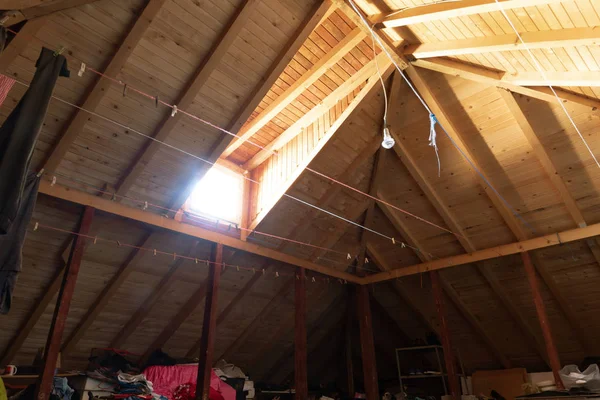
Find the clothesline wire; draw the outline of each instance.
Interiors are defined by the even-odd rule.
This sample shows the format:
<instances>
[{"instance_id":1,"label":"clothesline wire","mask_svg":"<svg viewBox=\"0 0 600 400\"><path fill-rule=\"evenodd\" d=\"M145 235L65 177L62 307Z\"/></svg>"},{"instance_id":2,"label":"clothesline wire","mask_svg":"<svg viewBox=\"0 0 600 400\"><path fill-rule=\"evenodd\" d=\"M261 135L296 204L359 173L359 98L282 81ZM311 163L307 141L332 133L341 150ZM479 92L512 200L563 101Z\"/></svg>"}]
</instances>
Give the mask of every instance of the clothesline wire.
<instances>
[{"instance_id":1,"label":"clothesline wire","mask_svg":"<svg viewBox=\"0 0 600 400\"><path fill-rule=\"evenodd\" d=\"M104 74L91 67L85 67L95 73L127 88L132 88L132 90L150 99L153 99L165 106L183 113L198 121L235 137L241 138L241 137L227 130L183 110L179 109L175 106L158 99L158 97L146 93L127 84L122 81ZM376 197L345 184L325 174L319 173L311 168L307 167L305 169L335 183L340 184L347 188L388 206L404 214L414 218L420 221L459 237L466 238L461 235L409 212L390 203L387 203ZM64 100L54 97L56 99L64 103L77 108L82 111L89 113L119 126L125 129L129 129L135 133L172 149L193 157L212 166L217 164L210 161L152 137L108 118ZM260 148L268 151L277 157L279 156L276 151L268 150L263 146L257 145ZM253 183L258 184L260 183L244 175L244 178ZM317 206L306 203L311 207L315 208L320 211L325 211ZM294 200L298 201L298 199L292 196L286 194L285 196ZM76 57L69 56L79 61ZM23 83L17 80L21 85ZM246 138L242 140L248 141ZM424 101L423 104L427 107Z\"/></svg>"},{"instance_id":2,"label":"clothesline wire","mask_svg":"<svg viewBox=\"0 0 600 400\"><path fill-rule=\"evenodd\" d=\"M209 264L220 265L224 268L249 271L255 273L267 274L266 268L245 267L238 264L233 264L222 262L217 262L205 259L178 254L175 252L169 252L152 248L138 246L122 242L118 240L105 238L98 236L94 236L52 226L36 222L32 231L37 231L39 228L46 229L77 236L85 239L92 240L95 245L98 242L110 243L120 247L125 247L151 253L154 255L163 255L171 257L175 260L179 259L191 261L197 264L204 264L208 266ZM268 273L277 277L284 276L297 277L300 275L294 274L281 273L277 270ZM316 279L327 280L331 278L321 276L322 274L314 272L315 274L309 278ZM346 284L346 279L342 281ZM342 280L338 278L332 278L336 279Z\"/></svg>"},{"instance_id":3,"label":"clothesline wire","mask_svg":"<svg viewBox=\"0 0 600 400\"><path fill-rule=\"evenodd\" d=\"M144 137L160 143L213 166L217 164L203 158L158 140L135 129L92 111L87 110L82 107L53 95L52 98L58 101L76 108L104 120L112 123L125 129ZM308 202L302 200L294 196L284 193L283 196L344 221L369 231L387 239L391 240L394 245L402 244L402 240L397 242L394 238L376 231L372 229L351 221L343 217ZM328 178L339 184L364 195L376 201L382 202L397 210L412 216L417 219L424 222L437 227L450 233L457 235L451 231L441 227L426 220L370 195L339 181ZM260 182L250 178L248 176L242 175L243 178L260 186ZM15 82L28 87L29 85L16 79ZM180 210L167 209L161 206L161 208L175 213ZM320 176L327 177L326 175L319 173L312 169L308 169L314 173L318 173ZM116 192L111 194L116 197ZM141 199L136 201L142 203Z\"/></svg>"},{"instance_id":4,"label":"clothesline wire","mask_svg":"<svg viewBox=\"0 0 600 400\"><path fill-rule=\"evenodd\" d=\"M429 114L440 127L452 144L469 164L474 171L478 174L485 183L501 200L510 211L517 218L534 233L537 233L533 226L526 221L519 212L514 209L508 202L498 191L481 171L460 147L442 125L435 117L435 115L409 79L399 66L396 61L387 48L382 42L380 37L374 33L373 29L362 13L360 11L353 0L348 0L351 6L363 23L371 33L379 46L386 54L404 80ZM434 143L434 147L437 154L437 147ZM435 129L433 123L432 121L432 129Z\"/></svg>"},{"instance_id":5,"label":"clothesline wire","mask_svg":"<svg viewBox=\"0 0 600 400\"><path fill-rule=\"evenodd\" d=\"M533 54L528 45L523 39L504 9L500 7L501 12L517 36L519 40L523 45L526 51L532 60L536 68L541 75L543 79L552 92L558 103L574 128L598 167L600 168L600 163L587 142L573 119L564 105L562 100L557 93L548 78L545 72L536 58ZM499 4L498 0L494 1Z\"/></svg>"}]
</instances>

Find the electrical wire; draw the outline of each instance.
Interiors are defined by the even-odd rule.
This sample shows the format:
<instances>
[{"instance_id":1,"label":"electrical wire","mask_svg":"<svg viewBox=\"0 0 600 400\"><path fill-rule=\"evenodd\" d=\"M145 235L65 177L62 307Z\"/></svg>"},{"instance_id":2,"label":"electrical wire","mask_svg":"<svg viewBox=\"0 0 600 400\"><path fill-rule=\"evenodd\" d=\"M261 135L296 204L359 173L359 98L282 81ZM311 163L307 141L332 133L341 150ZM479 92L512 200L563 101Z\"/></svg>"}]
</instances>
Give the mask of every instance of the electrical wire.
<instances>
[{"instance_id":1,"label":"electrical wire","mask_svg":"<svg viewBox=\"0 0 600 400\"><path fill-rule=\"evenodd\" d=\"M376 40L381 49L384 51L404 80L427 111L432 119L432 130L434 130L434 122L437 123L448 138L452 144L491 190L500 198L503 203L511 212L519 220L534 233L537 233L533 226L526 221L518 211L516 211L491 183L483 173L459 146L446 130L440 122L436 119L435 115L422 97L418 92L412 83L404 73L390 53L386 46L382 43L381 38L374 33L373 29L362 13L360 11L353 0L348 0L351 6L363 23L371 33ZM434 143L433 147L436 149L436 155L437 153L437 147Z\"/></svg>"},{"instance_id":2,"label":"electrical wire","mask_svg":"<svg viewBox=\"0 0 600 400\"><path fill-rule=\"evenodd\" d=\"M582 141L598 167L600 168L600 163L587 142L573 119L564 105L562 100L559 96L550 82L545 72L536 58L531 51L527 43L523 39L504 9L500 6L500 11L503 15L515 33L529 55L539 73L541 74L543 79L552 92L558 103L567 117ZM500 4L498 0L495 0L496 4Z\"/></svg>"},{"instance_id":3,"label":"electrical wire","mask_svg":"<svg viewBox=\"0 0 600 400\"><path fill-rule=\"evenodd\" d=\"M158 99L158 97L150 95L119 80L104 74L91 67L86 67L86 70L89 70L118 84L124 87L124 93L127 88L147 98L152 99L176 112L181 112L200 122L208 125L223 132L236 137L241 138L241 137L229 131L192 114L180 109L175 106ZM94 112L88 110L69 102L53 96L57 100L91 114L99 118L117 125L160 144L162 144L172 149L193 157L212 166L218 165L215 163L168 144L153 137L103 116ZM420 221L459 237L464 237L459 234L435 224L421 217L415 215L392 204L384 202L378 198L352 187L348 185L344 186L358 193L368 197L376 201L389 206L398 211L414 218ZM307 167L305 169L335 183L341 184L342 183L333 178ZM262 146L255 144L260 149L271 152L274 156L279 157L276 151L268 150ZM244 179L256 184L260 183L244 175ZM320 211L325 211L317 206L310 205ZM287 195L291 199L299 201L297 198ZM20 84L27 86L25 83L15 80ZM427 107L423 100L422 103ZM11 32L16 34L15 30Z\"/></svg>"}]
</instances>

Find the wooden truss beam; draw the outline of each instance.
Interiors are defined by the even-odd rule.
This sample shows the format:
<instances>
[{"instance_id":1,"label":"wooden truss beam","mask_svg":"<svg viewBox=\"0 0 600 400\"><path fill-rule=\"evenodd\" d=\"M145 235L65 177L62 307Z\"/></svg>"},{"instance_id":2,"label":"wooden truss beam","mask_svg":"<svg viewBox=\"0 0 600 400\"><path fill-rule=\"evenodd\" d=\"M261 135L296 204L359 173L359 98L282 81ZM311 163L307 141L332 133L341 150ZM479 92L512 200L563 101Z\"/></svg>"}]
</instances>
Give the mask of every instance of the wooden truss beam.
<instances>
[{"instance_id":1,"label":"wooden truss beam","mask_svg":"<svg viewBox=\"0 0 600 400\"><path fill-rule=\"evenodd\" d=\"M60 351L64 354L72 352L79 341L84 335L115 293L130 274L135 266L145 253L137 248L132 250L125 261L121 265L113 277L109 281L98 296L94 301L73 331L63 344ZM151 238L151 233L146 233L142 239L137 245L144 248Z\"/></svg>"},{"instance_id":2,"label":"wooden truss beam","mask_svg":"<svg viewBox=\"0 0 600 400\"><path fill-rule=\"evenodd\" d=\"M413 57L418 59L453 56L491 52L512 51L520 51L528 49L541 49L557 47L565 47L597 44L600 39L600 32L595 28L588 27L584 28L572 28L531 32L524 32L520 34L523 40L528 45L524 46L515 33L495 36L465 39L409 45L403 49L403 54L409 58ZM597 76L592 79L597 80Z\"/></svg>"},{"instance_id":3,"label":"wooden truss beam","mask_svg":"<svg viewBox=\"0 0 600 400\"><path fill-rule=\"evenodd\" d=\"M560 2L562 0L497 0L465 0L458 2L442 2L393 12L387 15L379 16L373 19L380 23L381 27L391 28L430 22L451 18L462 17L471 15L496 11L535 6Z\"/></svg>"},{"instance_id":4,"label":"wooden truss beam","mask_svg":"<svg viewBox=\"0 0 600 400\"><path fill-rule=\"evenodd\" d=\"M220 36L213 45L196 70L194 75L180 94L176 102L178 108L185 110L191 106L213 72L219 65L233 43L237 38L256 8L259 0L244 0L221 32ZM136 156L117 186L117 195L125 195L135 183L153 157L163 145L155 140L148 140ZM182 118L186 118L181 112L171 116L170 109L165 115L153 134L153 138L159 141L164 142L176 128Z\"/></svg>"},{"instance_id":5,"label":"wooden truss beam","mask_svg":"<svg viewBox=\"0 0 600 400\"><path fill-rule=\"evenodd\" d=\"M464 319L470 324L473 330L488 348L505 369L510 367L510 362L501 350L484 329L476 317L470 312L453 287L440 277L439 281L445 293L455 306ZM414 248L423 249L422 245L418 241L407 226L402 219L398 218L390 211L385 214L391 216L390 222L400 234L407 244ZM431 257L422 251L415 251L415 255L424 262L430 261Z\"/></svg>"},{"instance_id":6,"label":"wooden truss beam","mask_svg":"<svg viewBox=\"0 0 600 400\"><path fill-rule=\"evenodd\" d=\"M53 186L47 181L41 181L39 192L58 198L80 204L93 206L99 210L135 220L155 226L177 232L208 241L222 244L228 247L259 255L288 264L300 267L337 278L344 279L350 282L359 283L360 279L354 275L329 268L257 244L246 242L224 234L200 227L180 222L169 218L117 203L110 200L101 198L82 192L61 186L57 184Z\"/></svg>"},{"instance_id":7,"label":"wooden truss beam","mask_svg":"<svg viewBox=\"0 0 600 400\"><path fill-rule=\"evenodd\" d=\"M7 26L12 26L21 22L24 20L29 20L46 16L58 12L92 3L99 0L57 0L59 1L19 2L9 2L9 5L2 4L2 9L15 10L14 12L8 12L9 18L4 25ZM21 7L25 6L27 8L20 8L8 7L12 4L17 5Z\"/></svg>"},{"instance_id":8,"label":"wooden truss beam","mask_svg":"<svg viewBox=\"0 0 600 400\"><path fill-rule=\"evenodd\" d=\"M161 279L152 292L145 299L142 304L111 342L110 348L122 348L128 339L138 328L143 321L151 312L153 307L168 290L170 286L175 280L175 273L181 266L186 259L180 258L172 262L167 268L167 273ZM191 256L196 251L199 241L194 241L184 255Z\"/></svg>"},{"instance_id":9,"label":"wooden truss beam","mask_svg":"<svg viewBox=\"0 0 600 400\"><path fill-rule=\"evenodd\" d=\"M71 302L75 291L75 286L83 257L85 249L86 236L89 235L91 225L94 218L95 209L91 207L85 207L82 214L78 230L79 235L75 236L74 240L63 276L46 343L42 364L35 388L35 398L39 400L48 400L51 395L53 387L53 380L60 351L62 337L66 324Z\"/></svg>"},{"instance_id":10,"label":"wooden truss beam","mask_svg":"<svg viewBox=\"0 0 600 400\"><path fill-rule=\"evenodd\" d=\"M515 98L513 93L505 90L500 90L499 92L519 125L524 135L527 139L547 176L557 191L561 199L576 225L582 227L588 226L575 200L557 170L549 154L540 140L537 134L529 122L525 113ZM600 250L595 240L588 240L586 242L598 264L600 265Z\"/></svg>"},{"instance_id":11,"label":"wooden truss beam","mask_svg":"<svg viewBox=\"0 0 600 400\"><path fill-rule=\"evenodd\" d=\"M120 72L139 42L145 34L150 25L164 4L166 0L150 0L137 20L122 42L119 48L114 55L103 72L106 76L116 77ZM50 152L43 163L43 169L47 172L51 172L55 171L73 143L86 124L90 115L86 112L78 109L61 134L59 140ZM86 94L83 102L80 108L90 111L95 111L110 88L111 82L108 78L100 77L95 82Z\"/></svg>"},{"instance_id":12,"label":"wooden truss beam","mask_svg":"<svg viewBox=\"0 0 600 400\"><path fill-rule=\"evenodd\" d=\"M386 54L382 52L336 89L307 113L304 115L258 153L254 157L244 164L242 168L250 171L257 167L270 157L276 151L284 146L325 113L327 112L341 100L367 81L371 77L377 75L377 65L385 65L389 64Z\"/></svg>"},{"instance_id":13,"label":"wooden truss beam","mask_svg":"<svg viewBox=\"0 0 600 400\"><path fill-rule=\"evenodd\" d=\"M34 37L41 28L46 22L46 18L36 18L25 23L25 24L11 41L0 54L0 73L5 73L8 68L12 63L25 49L31 42L31 38Z\"/></svg>"},{"instance_id":14,"label":"wooden truss beam","mask_svg":"<svg viewBox=\"0 0 600 400\"><path fill-rule=\"evenodd\" d=\"M296 181L304 171L305 169L321 150L330 140L340 127L360 104L366 99L373 95L379 87L379 80L378 76L372 76L363 87L358 94L340 115L319 141L319 142L303 160L301 164L297 166L294 172L278 190L255 218L250 225L250 229L254 230L262 221ZM386 64L381 66L382 70L383 79L385 79L390 75L392 71L389 60Z\"/></svg>"},{"instance_id":15,"label":"wooden truss beam","mask_svg":"<svg viewBox=\"0 0 600 400\"><path fill-rule=\"evenodd\" d=\"M371 36L371 31L369 27L364 24L362 18L368 20L368 17L359 9L362 15L357 14L353 8L348 4L348 0L332 0L336 7L340 10L360 29L368 36ZM374 32L381 40L385 48L393 58L394 62L402 69L408 68L408 62L404 56L386 35L382 35L379 31Z\"/></svg>"},{"instance_id":16,"label":"wooden truss beam","mask_svg":"<svg viewBox=\"0 0 600 400\"><path fill-rule=\"evenodd\" d=\"M425 195L451 230L457 234L456 238L466 252L474 252L476 248L473 242L462 228L446 203L439 195L410 153L405 141L400 139L396 134L392 124L391 133L395 140L394 150ZM543 344L535 334L530 325L520 311L513 303L508 295L492 272L489 266L484 264L475 264L476 269L505 307L528 341L538 352L542 359L546 360ZM393 78L392 87L390 95L390 109L395 109L400 94L401 78L397 73ZM403 224L390 207L382 204L380 208L397 229ZM381 192L378 198L385 198Z\"/></svg>"},{"instance_id":17,"label":"wooden truss beam","mask_svg":"<svg viewBox=\"0 0 600 400\"><path fill-rule=\"evenodd\" d=\"M493 191L487 183L488 179L484 179L487 173L480 167L485 163L477 153L471 151L471 147L467 146L466 141L460 130L456 129L452 121L447 115L426 82L421 76L420 72L415 67L410 67L406 70L411 80L417 89L448 134L481 173L479 175L472 170L474 176L517 240L525 240L528 236L521 223L497 193ZM560 289L552 276L541 264L539 260L534 256L535 264L542 278L569 322L577 338L586 350L591 348L579 320L576 316L570 303L563 297Z\"/></svg>"},{"instance_id":18,"label":"wooden truss beam","mask_svg":"<svg viewBox=\"0 0 600 400\"><path fill-rule=\"evenodd\" d=\"M243 126L239 133L240 137L233 141L222 154L223 158L229 157L232 153L261 129L278 114L283 110L334 65L365 38L365 34L359 29L355 29L350 33L297 80L293 84L258 115L254 119Z\"/></svg>"},{"instance_id":19,"label":"wooden truss beam","mask_svg":"<svg viewBox=\"0 0 600 400\"><path fill-rule=\"evenodd\" d=\"M554 95L548 87L528 87L520 86L510 81L510 75L504 72L493 71L485 68L467 64L454 60L442 58L430 58L411 61L412 65L473 81L493 86L510 90L510 91L552 103L556 103L557 101ZM554 89L567 107L572 103L590 107L600 108L600 100L590 98L566 91L559 88Z\"/></svg>"},{"instance_id":20,"label":"wooden truss beam","mask_svg":"<svg viewBox=\"0 0 600 400\"><path fill-rule=\"evenodd\" d=\"M218 310L218 299L219 285L223 263L223 246L220 244L214 244L213 246L207 281L207 289L201 338L201 345L199 355L197 381L196 400L208 400L213 362L214 346L216 338L216 322Z\"/></svg>"},{"instance_id":21,"label":"wooden truss beam","mask_svg":"<svg viewBox=\"0 0 600 400\"><path fill-rule=\"evenodd\" d=\"M293 35L273 63L263 78L257 85L231 122L226 128L229 132L237 134L283 71L315 27L334 10L329 0L325 0L321 3L317 2L307 17ZM179 209L189 197L195 186L208 170L208 164L198 161L195 166L196 172L187 185L168 207L172 209ZM233 137L227 134L223 134L221 139L216 143L207 156L207 160L218 163L223 152L229 144Z\"/></svg>"}]
</instances>

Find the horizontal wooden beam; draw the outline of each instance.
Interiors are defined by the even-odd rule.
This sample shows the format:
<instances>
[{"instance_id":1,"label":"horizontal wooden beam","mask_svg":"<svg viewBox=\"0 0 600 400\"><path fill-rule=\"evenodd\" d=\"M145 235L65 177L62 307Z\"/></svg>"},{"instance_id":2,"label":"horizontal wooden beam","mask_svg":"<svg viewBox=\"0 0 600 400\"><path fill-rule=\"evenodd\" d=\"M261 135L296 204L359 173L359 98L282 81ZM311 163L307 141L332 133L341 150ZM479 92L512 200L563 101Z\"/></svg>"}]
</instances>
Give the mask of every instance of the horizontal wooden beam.
<instances>
[{"instance_id":1,"label":"horizontal wooden beam","mask_svg":"<svg viewBox=\"0 0 600 400\"><path fill-rule=\"evenodd\" d=\"M540 87L527 87L516 84L514 78L511 82L511 75L504 72L493 71L485 68L471 65L449 59L439 58L413 60L411 63L415 66L435 71L473 81L505 89L547 102L556 102L556 99L550 88L542 86ZM567 106L569 102L586 106L600 108L600 100L583 96L557 88L554 89L561 99L565 101Z\"/></svg>"},{"instance_id":2,"label":"horizontal wooden beam","mask_svg":"<svg viewBox=\"0 0 600 400\"><path fill-rule=\"evenodd\" d=\"M174 220L160 215L123 205L110 200L97 197L90 194L75 190L59 185L52 186L48 181L41 181L39 192L48 195L78 204L91 206L99 210L135 220L151 225L177 232L201 239L216 243L220 243L228 247L252 253L333 277L343 279L355 283L360 283L361 279L354 275L327 267L262 246L248 242L220 233Z\"/></svg>"},{"instance_id":3,"label":"horizontal wooden beam","mask_svg":"<svg viewBox=\"0 0 600 400\"><path fill-rule=\"evenodd\" d=\"M562 243L567 243L585 239L600 235L600 222L586 227L571 229L556 233L549 234L538 237L480 250L474 252L447 257L386 272L374 274L367 277L363 280L362 284L368 284L390 280L405 276L462 265L519 253L558 245Z\"/></svg>"},{"instance_id":4,"label":"horizontal wooden beam","mask_svg":"<svg viewBox=\"0 0 600 400\"><path fill-rule=\"evenodd\" d=\"M597 71L566 71L568 72L545 71L544 74L537 72L520 72L513 74L506 73L501 80L508 84L520 86L542 86L546 87L550 85L555 86L572 86L595 87L600 87L600 78Z\"/></svg>"},{"instance_id":5,"label":"horizontal wooden beam","mask_svg":"<svg viewBox=\"0 0 600 400\"><path fill-rule=\"evenodd\" d=\"M437 57L442 57L484 53L489 52L518 51L533 49L587 45L597 45L600 40L600 30L596 27L588 27L584 28L572 28L557 30L551 30L520 33L521 37L527 46L520 41L516 34L510 34L455 40L410 45L404 48L403 52L407 57L411 56L418 59Z\"/></svg>"},{"instance_id":6,"label":"horizontal wooden beam","mask_svg":"<svg viewBox=\"0 0 600 400\"><path fill-rule=\"evenodd\" d=\"M375 21L380 23L380 27L391 28L424 23L451 18L462 17L471 15L518 8L529 7L560 2L561 0L465 0L461 1L452 1L440 2L433 4L409 8L391 13L386 15L376 17Z\"/></svg>"}]
</instances>

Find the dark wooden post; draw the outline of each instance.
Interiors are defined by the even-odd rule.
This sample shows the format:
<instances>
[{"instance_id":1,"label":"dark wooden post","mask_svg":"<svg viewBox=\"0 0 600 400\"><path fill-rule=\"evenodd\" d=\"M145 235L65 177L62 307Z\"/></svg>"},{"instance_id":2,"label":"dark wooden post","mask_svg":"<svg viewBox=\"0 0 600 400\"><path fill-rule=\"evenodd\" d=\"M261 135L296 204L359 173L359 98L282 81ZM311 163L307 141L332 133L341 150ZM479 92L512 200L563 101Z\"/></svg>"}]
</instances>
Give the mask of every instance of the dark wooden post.
<instances>
[{"instance_id":1,"label":"dark wooden post","mask_svg":"<svg viewBox=\"0 0 600 400\"><path fill-rule=\"evenodd\" d=\"M217 305L219 285L223 260L223 244L214 244L212 249L207 286L206 291L206 296L199 357L196 396L196 400L208 400L213 359L216 324L218 309Z\"/></svg>"},{"instance_id":2,"label":"dark wooden post","mask_svg":"<svg viewBox=\"0 0 600 400\"><path fill-rule=\"evenodd\" d=\"M91 207L86 207L82 215L78 232L80 234L76 236L69 257L62 280L45 348L42 371L36 384L36 394L35 398L38 400L48 400L52 391L54 374L59 354L63 334L77 278L84 252L85 237L83 235L88 235L93 218L95 209Z\"/></svg>"},{"instance_id":3,"label":"dark wooden post","mask_svg":"<svg viewBox=\"0 0 600 400\"><path fill-rule=\"evenodd\" d=\"M528 252L522 252L521 255L529 284L531 289L536 311L541 327L545 343L549 362L552 369L557 388L557 389L561 390L565 388L559 374L561 366L558 354L552 335L544 303L540 293L535 269L529 256Z\"/></svg>"},{"instance_id":4,"label":"dark wooden post","mask_svg":"<svg viewBox=\"0 0 600 400\"><path fill-rule=\"evenodd\" d=\"M295 393L295 398L299 400L304 400L308 398L307 367L307 342L306 319L307 310L306 293L306 277L304 268L298 268L295 284Z\"/></svg>"},{"instance_id":5,"label":"dark wooden post","mask_svg":"<svg viewBox=\"0 0 600 400\"><path fill-rule=\"evenodd\" d=\"M353 301L354 297L350 289L348 304L347 308L346 325L346 331L345 346L346 366L348 390L349 396L351 397L355 394L354 375L353 355L352 336L353 311Z\"/></svg>"},{"instance_id":6,"label":"dark wooden post","mask_svg":"<svg viewBox=\"0 0 600 400\"><path fill-rule=\"evenodd\" d=\"M364 285L357 285L356 289L357 307L361 345L361 350L363 362L363 368L366 396L367 400L379 400L378 378L374 342L372 327L372 318L368 286Z\"/></svg>"},{"instance_id":7,"label":"dark wooden post","mask_svg":"<svg viewBox=\"0 0 600 400\"><path fill-rule=\"evenodd\" d=\"M448 381L451 394L454 400L460 399L461 392L458 377L456 373L456 365L447 323L445 306L443 298L443 292L440 284L440 280L438 271L431 271L430 275L436 308L440 324L440 332Z\"/></svg>"}]
</instances>

